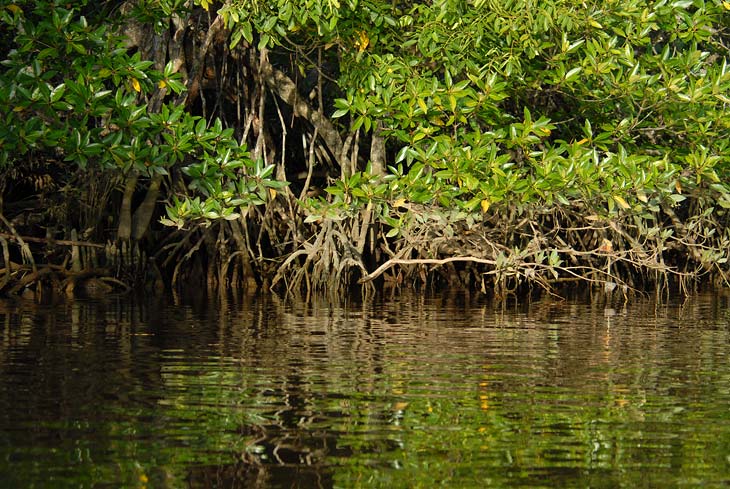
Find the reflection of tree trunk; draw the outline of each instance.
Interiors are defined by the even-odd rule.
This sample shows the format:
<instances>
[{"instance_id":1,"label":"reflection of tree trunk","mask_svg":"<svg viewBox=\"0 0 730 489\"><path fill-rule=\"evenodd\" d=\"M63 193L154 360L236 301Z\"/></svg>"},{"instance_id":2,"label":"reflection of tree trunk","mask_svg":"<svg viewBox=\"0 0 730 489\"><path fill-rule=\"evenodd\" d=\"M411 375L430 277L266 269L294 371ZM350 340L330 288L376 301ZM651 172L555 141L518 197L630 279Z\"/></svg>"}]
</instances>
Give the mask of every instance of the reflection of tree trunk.
<instances>
[{"instance_id":1,"label":"reflection of tree trunk","mask_svg":"<svg viewBox=\"0 0 730 489\"><path fill-rule=\"evenodd\" d=\"M134 213L132 220L132 238L138 240L142 238L148 227L154 212L163 176L156 173L152 178L144 200Z\"/></svg>"}]
</instances>

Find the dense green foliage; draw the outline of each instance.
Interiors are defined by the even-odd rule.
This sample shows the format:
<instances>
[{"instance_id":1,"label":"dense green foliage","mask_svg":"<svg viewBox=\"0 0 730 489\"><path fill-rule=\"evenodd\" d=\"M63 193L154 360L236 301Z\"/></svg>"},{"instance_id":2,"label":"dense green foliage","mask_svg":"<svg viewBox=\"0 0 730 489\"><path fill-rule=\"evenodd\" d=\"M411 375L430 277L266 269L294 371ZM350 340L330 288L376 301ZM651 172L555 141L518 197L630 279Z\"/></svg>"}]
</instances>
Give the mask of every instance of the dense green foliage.
<instances>
[{"instance_id":1,"label":"dense green foliage","mask_svg":"<svg viewBox=\"0 0 730 489\"><path fill-rule=\"evenodd\" d=\"M389 259L473 259L499 282L576 277L636 285L670 273L689 279L712 269L723 277L730 236L727 231L730 81L728 66L730 4L716 0L591 2L512 0L436 0L429 2L366 0L194 1L133 1L128 22L147 24L167 45L167 56L137 43L131 50L108 22L84 3L71 10L60 2L4 2L0 10L6 38L13 37L0 82L0 107L5 121L0 133L0 165L10 169L53 160L74 186L81 186L90 165L125 179L138 174L152 182L164 175L167 213L160 222L192 233L211 228L221 243L248 256L261 279L289 277L295 288L332 286L332 277L316 279L322 269L347 284L349 269L366 270ZM484 284L483 268L460 279L465 284ZM200 51L176 56L173 47L184 45L183 36ZM210 255L227 270L228 254L209 246ZM327 193L310 198L313 172ZM293 151L290 133L305 140L304 147ZM122 229L125 217L114 216Z\"/></svg>"},{"instance_id":2,"label":"dense green foliage","mask_svg":"<svg viewBox=\"0 0 730 489\"><path fill-rule=\"evenodd\" d=\"M421 2L235 2L222 10L233 30L233 42L242 37L254 42L252 31L261 33L257 43L296 52L320 49L335 51L341 67L338 84L344 96L336 100L333 114L347 131L382 129L393 155L387 176L359 172L328 189L331 198L326 205L313 204L310 219L356 214L373 203L387 236L413 242L414 229L425 221L435 221L438 231L429 226L428 236L450 235L452 224L462 220L470 230L483 218L510 216L509 226L516 227L522 219L546 210L548 214L574 213L612 224L620 218L637 227L631 241L606 233L588 234L588 249L598 248L599 236L635 249L636 241L656 241L659 255L673 232L662 209L675 209L683 202L684 217L711 216L725 222L730 196L727 184L730 75L727 67L728 3L699 1L615 2L450 1ZM726 258L722 250L702 250L705 259L722 263ZM496 239L501 244L525 247L541 232L522 240ZM550 253L542 249L532 258L541 263ZM441 249L417 254L437 257ZM698 242L710 237L707 230L701 230ZM561 262L553 253L551 266ZM567 219L580 228L580 219Z\"/></svg>"},{"instance_id":3,"label":"dense green foliage","mask_svg":"<svg viewBox=\"0 0 730 489\"><path fill-rule=\"evenodd\" d=\"M89 165L126 175L133 171L148 176L156 174L167 175L170 168L180 165L191 180L189 186L207 200L192 207L191 212L210 218L232 218L232 206L221 211L221 204L244 205L259 203L266 199L266 191L237 176L237 170L246 166L251 174L264 179L272 170L258 168L232 136L233 128L223 128L220 120L208 121L187 112L173 101L155 104L155 96L168 91L179 94L185 87L170 61L161 72L153 69L153 61L140 59L140 53L128 54L123 38L113 33L112 26L102 23L91 25L86 17L57 3L17 2L4 8L3 20L17 31L16 48L8 53L0 93L0 112L5 113L0 135L0 166L4 167L51 158L62 159L66 173L74 175L77 169L86 170Z\"/></svg>"}]
</instances>

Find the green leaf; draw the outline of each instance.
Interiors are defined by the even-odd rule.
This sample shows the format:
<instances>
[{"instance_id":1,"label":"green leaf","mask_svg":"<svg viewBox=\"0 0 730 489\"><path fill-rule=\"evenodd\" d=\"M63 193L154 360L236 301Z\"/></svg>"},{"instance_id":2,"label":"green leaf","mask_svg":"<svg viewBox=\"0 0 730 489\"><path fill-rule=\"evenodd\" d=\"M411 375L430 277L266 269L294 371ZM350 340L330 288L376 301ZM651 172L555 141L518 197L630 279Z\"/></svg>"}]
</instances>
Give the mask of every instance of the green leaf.
<instances>
[{"instance_id":1,"label":"green leaf","mask_svg":"<svg viewBox=\"0 0 730 489\"><path fill-rule=\"evenodd\" d=\"M576 78L583 68L579 66L578 66L568 71L565 75L565 81L569 81L573 79L574 78Z\"/></svg>"},{"instance_id":2,"label":"green leaf","mask_svg":"<svg viewBox=\"0 0 730 489\"><path fill-rule=\"evenodd\" d=\"M50 101L51 103L55 103L59 101L63 96L65 92L66 86L62 83L54 88L51 92L50 97Z\"/></svg>"},{"instance_id":3,"label":"green leaf","mask_svg":"<svg viewBox=\"0 0 730 489\"><path fill-rule=\"evenodd\" d=\"M344 116L350 113L348 109L338 109L333 113L331 117L336 119Z\"/></svg>"},{"instance_id":4,"label":"green leaf","mask_svg":"<svg viewBox=\"0 0 730 489\"><path fill-rule=\"evenodd\" d=\"M244 38L249 44L253 43L253 39L252 26L250 22L246 21L242 23L239 25L240 28Z\"/></svg>"}]
</instances>

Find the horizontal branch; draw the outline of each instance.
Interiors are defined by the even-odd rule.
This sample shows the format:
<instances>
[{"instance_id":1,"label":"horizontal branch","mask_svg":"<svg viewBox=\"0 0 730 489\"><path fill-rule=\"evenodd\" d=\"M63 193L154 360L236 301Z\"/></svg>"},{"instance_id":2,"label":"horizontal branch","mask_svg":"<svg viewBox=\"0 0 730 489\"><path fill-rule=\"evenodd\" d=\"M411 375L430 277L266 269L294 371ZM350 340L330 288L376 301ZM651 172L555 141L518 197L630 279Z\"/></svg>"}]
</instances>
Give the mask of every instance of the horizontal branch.
<instances>
[{"instance_id":1,"label":"horizontal branch","mask_svg":"<svg viewBox=\"0 0 730 489\"><path fill-rule=\"evenodd\" d=\"M395 258L389 260L384 263L374 271L359 280L359 283L365 283L373 280L390 268L396 265L412 265L416 264L435 265L442 265L454 262L470 262L495 266L497 262L493 260L467 256L457 256L443 259L399 259Z\"/></svg>"},{"instance_id":2,"label":"horizontal branch","mask_svg":"<svg viewBox=\"0 0 730 489\"><path fill-rule=\"evenodd\" d=\"M42 243L50 245L73 246L91 247L104 249L105 245L90 242L67 240L57 240L50 238L41 238L35 237L17 236L13 234L5 233L0 233L0 238L12 239L16 240L19 238L25 241L29 242Z\"/></svg>"}]
</instances>

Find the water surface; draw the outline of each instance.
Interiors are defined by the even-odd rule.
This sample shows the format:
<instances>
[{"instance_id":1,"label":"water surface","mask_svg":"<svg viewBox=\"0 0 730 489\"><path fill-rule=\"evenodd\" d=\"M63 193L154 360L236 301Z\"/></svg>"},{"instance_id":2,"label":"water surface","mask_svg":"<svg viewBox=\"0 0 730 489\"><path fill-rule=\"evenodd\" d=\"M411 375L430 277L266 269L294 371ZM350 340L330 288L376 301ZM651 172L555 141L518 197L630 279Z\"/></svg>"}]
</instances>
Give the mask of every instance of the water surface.
<instances>
[{"instance_id":1,"label":"water surface","mask_svg":"<svg viewBox=\"0 0 730 489\"><path fill-rule=\"evenodd\" d=\"M364 304L291 303L268 296L175 304L161 300L110 300L43 306L20 302L0 304L0 488L235 487L723 487L730 484L730 299L713 293L666 305L643 299L622 303L545 300L505 307L462 297L399 296Z\"/></svg>"}]
</instances>

